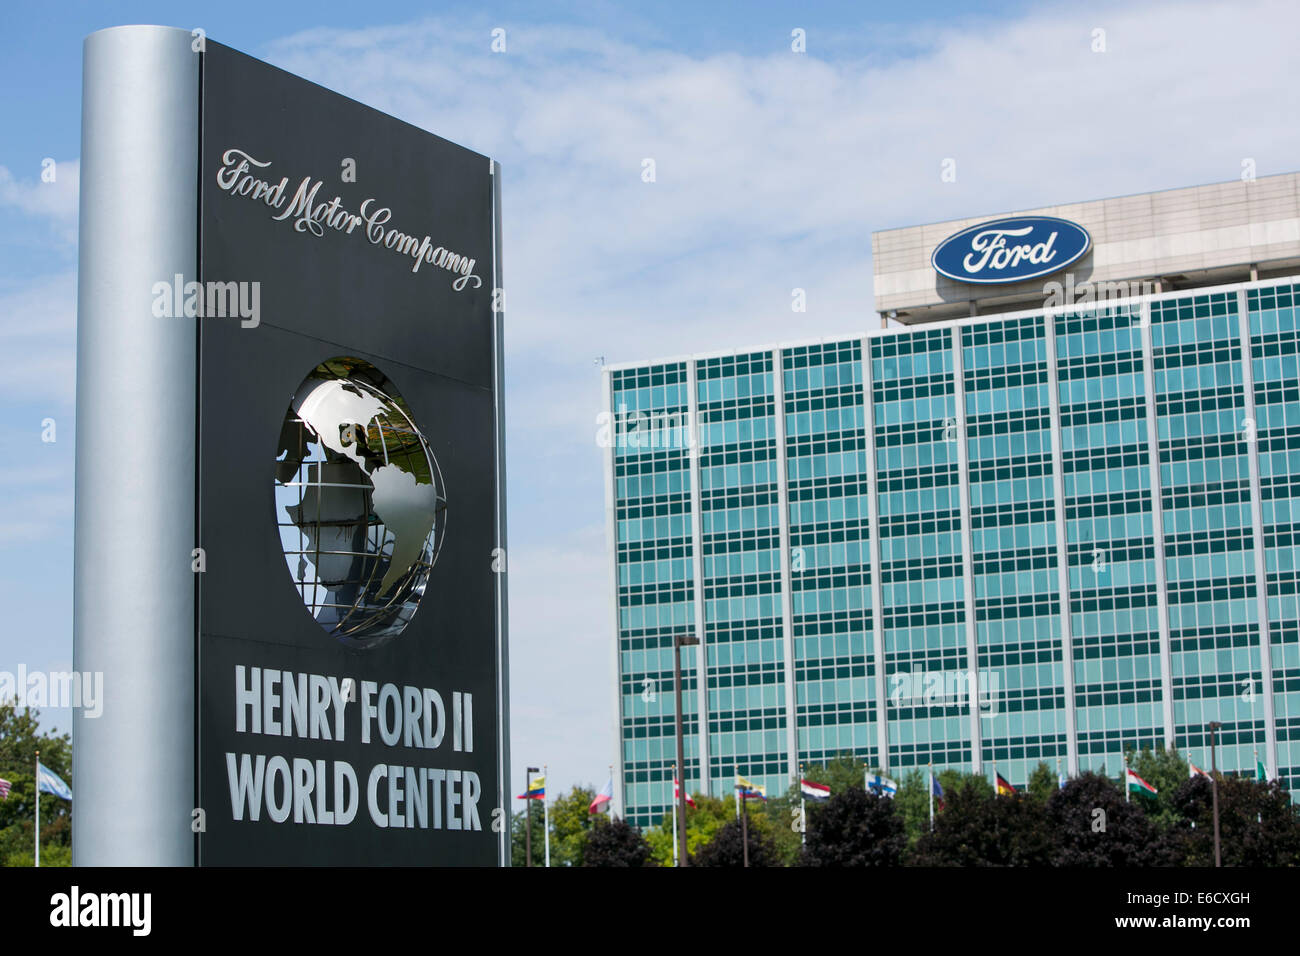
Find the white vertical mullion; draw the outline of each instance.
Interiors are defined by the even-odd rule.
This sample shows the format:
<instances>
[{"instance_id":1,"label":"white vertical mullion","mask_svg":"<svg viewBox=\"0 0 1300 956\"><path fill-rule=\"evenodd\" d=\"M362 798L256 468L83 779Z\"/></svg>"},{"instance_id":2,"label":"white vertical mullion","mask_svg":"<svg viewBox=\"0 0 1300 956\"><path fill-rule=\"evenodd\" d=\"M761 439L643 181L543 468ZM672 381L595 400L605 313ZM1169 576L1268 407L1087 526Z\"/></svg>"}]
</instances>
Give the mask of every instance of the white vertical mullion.
<instances>
[{"instance_id":1,"label":"white vertical mullion","mask_svg":"<svg viewBox=\"0 0 1300 956\"><path fill-rule=\"evenodd\" d=\"M982 773L981 732L979 722L980 707L978 673L978 648L975 607L972 532L971 525L970 484L964 387L964 355L962 345L962 327L956 325L951 329L953 362L954 410L958 448L959 492L960 496L965 624L967 647L967 676L972 773Z\"/></svg>"},{"instance_id":2,"label":"white vertical mullion","mask_svg":"<svg viewBox=\"0 0 1300 956\"><path fill-rule=\"evenodd\" d=\"M1171 643L1169 621L1168 590L1163 513L1159 433L1154 376L1154 356L1150 298L1140 303L1140 327L1142 338L1144 393L1145 392L1152 527L1162 686L1162 711L1166 749L1175 746L1175 730Z\"/></svg>"},{"instance_id":3,"label":"white vertical mullion","mask_svg":"<svg viewBox=\"0 0 1300 956\"><path fill-rule=\"evenodd\" d=\"M778 496L778 522L780 557L780 575L786 704L788 775L792 782L796 778L799 764L796 672L794 654L789 516L784 395L784 376L781 348L776 348L772 352Z\"/></svg>"},{"instance_id":4,"label":"white vertical mullion","mask_svg":"<svg viewBox=\"0 0 1300 956\"><path fill-rule=\"evenodd\" d=\"M704 588L704 565L702 549L702 511L700 487L700 459L701 455L697 368L696 360L690 359L686 361L688 392L688 453L690 476L690 489L694 610L694 633L699 642L696 648L697 751L701 792L706 795L711 794L709 764L708 701L708 682ZM686 787L686 768L682 767L681 787Z\"/></svg>"},{"instance_id":5,"label":"white vertical mullion","mask_svg":"<svg viewBox=\"0 0 1300 956\"><path fill-rule=\"evenodd\" d=\"M506 484L506 435L504 401L504 304L493 315L493 386L495 461L494 477L496 545L503 560L495 577L497 659L498 765L498 806L507 808L510 801L509 652L508 550ZM504 289L502 238L502 176L499 164L490 159L490 173L492 177L492 217L493 221L492 258L493 284L496 289ZM498 847L499 865L508 867L511 862L510 835L504 827ZM617 653L617 630L614 647Z\"/></svg>"},{"instance_id":6,"label":"white vertical mullion","mask_svg":"<svg viewBox=\"0 0 1300 956\"><path fill-rule=\"evenodd\" d=\"M1251 494L1251 514L1259 628L1258 632L1265 731L1266 769L1269 780L1277 775L1278 769L1273 691L1273 673L1271 659L1271 639L1268 615L1267 570L1263 525L1261 484L1257 450L1258 442L1258 421L1254 395L1253 354L1251 347L1247 291L1239 288L1237 296L1240 344L1243 355L1243 389L1246 417L1251 423L1247 449Z\"/></svg>"},{"instance_id":7,"label":"white vertical mullion","mask_svg":"<svg viewBox=\"0 0 1300 956\"><path fill-rule=\"evenodd\" d=\"M612 617L612 657L614 676L614 692L615 738L617 746L616 771L612 813L621 809L624 817L628 814L624 786L624 762L622 670L618 563L615 464L615 445L619 439L619 422L613 402L612 373L606 368L602 373L602 387L603 403L609 418L609 440L603 450L605 477L606 538L610 564L610 586Z\"/></svg>"},{"instance_id":8,"label":"white vertical mullion","mask_svg":"<svg viewBox=\"0 0 1300 956\"><path fill-rule=\"evenodd\" d=\"M1078 756L1076 707L1073 662L1069 568L1068 526L1065 506L1063 446L1055 329L1055 316L1047 315L1044 319L1049 394L1050 420L1056 535L1056 550L1060 607L1061 644L1063 656L1063 687L1064 691L1067 757L1067 772L1071 777L1079 773Z\"/></svg>"},{"instance_id":9,"label":"white vertical mullion","mask_svg":"<svg viewBox=\"0 0 1300 956\"><path fill-rule=\"evenodd\" d=\"M889 772L887 709L882 584L881 577L882 561L879 532L880 528L874 419L873 374L869 338L861 339L862 357L862 377L864 401L864 418L866 437L871 588L872 651L875 664L874 688L868 685L867 702L871 701L874 692L876 712L877 761L883 774Z\"/></svg>"}]
</instances>

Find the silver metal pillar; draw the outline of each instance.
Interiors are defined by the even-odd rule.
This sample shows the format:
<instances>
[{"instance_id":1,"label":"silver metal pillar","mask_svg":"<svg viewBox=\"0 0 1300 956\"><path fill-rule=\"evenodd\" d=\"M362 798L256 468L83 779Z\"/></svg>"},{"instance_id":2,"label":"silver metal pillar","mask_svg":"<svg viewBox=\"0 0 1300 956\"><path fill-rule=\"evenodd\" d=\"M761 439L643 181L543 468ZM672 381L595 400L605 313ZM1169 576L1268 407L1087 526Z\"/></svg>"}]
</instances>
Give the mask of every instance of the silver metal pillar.
<instances>
[{"instance_id":1,"label":"silver metal pillar","mask_svg":"<svg viewBox=\"0 0 1300 956\"><path fill-rule=\"evenodd\" d=\"M154 284L198 280L197 243L200 62L187 30L131 25L89 35L84 50L78 310L74 592L74 669L103 673L105 704L97 719L74 711L73 865L190 865L194 862L195 576L190 563L195 541L197 327L194 319L153 317Z\"/></svg>"}]
</instances>

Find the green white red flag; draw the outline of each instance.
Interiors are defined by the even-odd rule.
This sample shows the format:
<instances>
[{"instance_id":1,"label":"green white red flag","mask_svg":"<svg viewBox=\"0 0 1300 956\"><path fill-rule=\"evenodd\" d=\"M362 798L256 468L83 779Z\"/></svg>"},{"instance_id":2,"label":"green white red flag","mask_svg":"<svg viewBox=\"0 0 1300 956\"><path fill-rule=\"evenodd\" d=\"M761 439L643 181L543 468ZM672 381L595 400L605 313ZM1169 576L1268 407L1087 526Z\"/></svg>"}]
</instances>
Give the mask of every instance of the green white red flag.
<instances>
[{"instance_id":1,"label":"green white red flag","mask_svg":"<svg viewBox=\"0 0 1300 956\"><path fill-rule=\"evenodd\" d=\"M1158 792L1156 788L1141 777L1133 769L1127 769L1127 784L1129 792L1142 794L1148 796L1155 796Z\"/></svg>"}]
</instances>

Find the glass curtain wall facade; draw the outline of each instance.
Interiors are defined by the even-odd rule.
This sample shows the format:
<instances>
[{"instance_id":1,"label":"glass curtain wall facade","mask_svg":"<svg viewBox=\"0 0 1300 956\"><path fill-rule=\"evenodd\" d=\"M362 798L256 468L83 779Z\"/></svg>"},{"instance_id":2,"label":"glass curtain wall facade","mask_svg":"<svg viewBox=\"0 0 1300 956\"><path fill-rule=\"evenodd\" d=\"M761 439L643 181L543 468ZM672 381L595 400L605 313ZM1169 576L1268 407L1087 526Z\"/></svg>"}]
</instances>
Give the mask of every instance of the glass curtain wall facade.
<instances>
[{"instance_id":1,"label":"glass curtain wall facade","mask_svg":"<svg viewBox=\"0 0 1300 956\"><path fill-rule=\"evenodd\" d=\"M688 789L722 796L740 774L778 793L797 780L799 766L849 754L889 774L930 766L1003 775L1021 787L1040 760L1070 773L1099 768L1118 776L1124 749L1172 743L1208 766L1208 721L1220 721L1218 764L1228 771L1252 771L1257 758L1293 788L1300 776L1300 286L1279 280L867 333L862 337L607 369L609 529L615 572L621 805L632 823L656 826L671 806L675 724L671 649L674 634L695 634L702 644L682 650Z\"/></svg>"}]
</instances>

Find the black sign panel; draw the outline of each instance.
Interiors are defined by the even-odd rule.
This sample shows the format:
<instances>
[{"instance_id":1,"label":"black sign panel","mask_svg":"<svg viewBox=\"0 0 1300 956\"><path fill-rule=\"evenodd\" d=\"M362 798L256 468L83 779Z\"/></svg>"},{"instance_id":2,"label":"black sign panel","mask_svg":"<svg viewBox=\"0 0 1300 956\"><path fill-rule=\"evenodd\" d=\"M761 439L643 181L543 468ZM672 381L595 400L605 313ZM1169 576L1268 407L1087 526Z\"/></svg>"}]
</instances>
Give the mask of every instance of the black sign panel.
<instances>
[{"instance_id":1,"label":"black sign panel","mask_svg":"<svg viewBox=\"0 0 1300 956\"><path fill-rule=\"evenodd\" d=\"M203 56L200 251L200 298L198 577L197 841L201 865L314 864L496 865L500 841L498 650L498 516L493 291L493 181L489 159L210 41Z\"/></svg>"}]
</instances>

